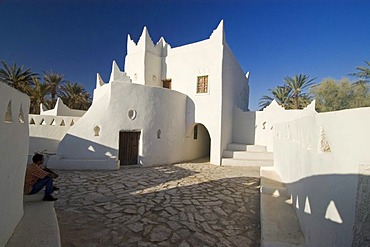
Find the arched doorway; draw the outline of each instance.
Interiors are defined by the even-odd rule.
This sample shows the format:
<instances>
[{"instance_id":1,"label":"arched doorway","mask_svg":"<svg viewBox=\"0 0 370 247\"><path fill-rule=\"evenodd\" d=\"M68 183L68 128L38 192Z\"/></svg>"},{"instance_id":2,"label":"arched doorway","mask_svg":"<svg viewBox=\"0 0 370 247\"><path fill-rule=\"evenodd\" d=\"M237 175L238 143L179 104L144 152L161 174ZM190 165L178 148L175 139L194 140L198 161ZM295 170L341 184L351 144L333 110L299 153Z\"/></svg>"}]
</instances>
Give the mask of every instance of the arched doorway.
<instances>
[{"instance_id":1,"label":"arched doorway","mask_svg":"<svg viewBox=\"0 0 370 247\"><path fill-rule=\"evenodd\" d=\"M188 145L189 155L189 159L208 158L209 160L210 154L211 142L210 135L206 127L202 124L198 123L194 123L188 130L187 136L189 140Z\"/></svg>"}]
</instances>

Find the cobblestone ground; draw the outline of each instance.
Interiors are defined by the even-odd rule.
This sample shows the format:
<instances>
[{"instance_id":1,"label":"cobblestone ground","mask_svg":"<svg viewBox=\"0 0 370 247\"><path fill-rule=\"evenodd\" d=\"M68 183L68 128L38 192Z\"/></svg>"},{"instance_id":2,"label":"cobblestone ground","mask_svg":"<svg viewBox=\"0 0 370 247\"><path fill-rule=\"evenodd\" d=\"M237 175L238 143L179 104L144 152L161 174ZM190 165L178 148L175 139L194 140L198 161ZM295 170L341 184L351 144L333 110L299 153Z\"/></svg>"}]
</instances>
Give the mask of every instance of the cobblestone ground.
<instances>
[{"instance_id":1,"label":"cobblestone ground","mask_svg":"<svg viewBox=\"0 0 370 247\"><path fill-rule=\"evenodd\" d=\"M55 195L59 198L55 203L61 234L62 247L77 246L181 246L260 246L259 183L259 168L222 167L212 165L202 161L195 163L190 163L144 168L124 168L117 171L59 171L60 177L57 182L61 190Z\"/></svg>"}]
</instances>

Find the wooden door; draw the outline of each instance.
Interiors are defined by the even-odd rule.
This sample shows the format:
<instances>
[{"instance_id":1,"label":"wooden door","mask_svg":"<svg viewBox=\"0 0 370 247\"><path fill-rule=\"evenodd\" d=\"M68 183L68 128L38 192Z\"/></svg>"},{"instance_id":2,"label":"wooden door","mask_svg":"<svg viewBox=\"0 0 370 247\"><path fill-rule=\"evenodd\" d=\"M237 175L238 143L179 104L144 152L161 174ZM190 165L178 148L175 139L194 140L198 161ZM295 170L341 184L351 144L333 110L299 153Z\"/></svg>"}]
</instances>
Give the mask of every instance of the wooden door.
<instances>
[{"instance_id":1,"label":"wooden door","mask_svg":"<svg viewBox=\"0 0 370 247\"><path fill-rule=\"evenodd\" d=\"M119 134L119 156L120 164L123 165L133 165L138 163L138 150L139 146L140 132L134 131L120 131Z\"/></svg>"}]
</instances>

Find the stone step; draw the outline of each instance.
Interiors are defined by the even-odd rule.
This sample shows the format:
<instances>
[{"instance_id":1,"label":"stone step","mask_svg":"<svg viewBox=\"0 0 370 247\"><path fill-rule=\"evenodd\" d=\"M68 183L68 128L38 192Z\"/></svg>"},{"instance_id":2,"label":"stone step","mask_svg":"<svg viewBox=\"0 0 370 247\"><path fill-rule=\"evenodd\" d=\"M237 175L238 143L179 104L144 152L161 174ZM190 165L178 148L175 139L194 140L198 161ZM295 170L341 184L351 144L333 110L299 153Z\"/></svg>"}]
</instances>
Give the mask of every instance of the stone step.
<instances>
[{"instance_id":1,"label":"stone step","mask_svg":"<svg viewBox=\"0 0 370 247\"><path fill-rule=\"evenodd\" d=\"M226 158L222 158L222 166L273 166L273 160L254 160L250 159L248 160L242 159Z\"/></svg>"},{"instance_id":2,"label":"stone step","mask_svg":"<svg viewBox=\"0 0 370 247\"><path fill-rule=\"evenodd\" d=\"M228 158L243 159L262 160L273 160L273 153L271 152L258 152L240 151L233 151L227 150L223 152L223 158Z\"/></svg>"},{"instance_id":3,"label":"stone step","mask_svg":"<svg viewBox=\"0 0 370 247\"><path fill-rule=\"evenodd\" d=\"M256 145L243 144L237 143L229 143L227 146L227 150L234 151L244 151L259 152L263 152L267 151L267 150L266 146Z\"/></svg>"},{"instance_id":4,"label":"stone step","mask_svg":"<svg viewBox=\"0 0 370 247\"><path fill-rule=\"evenodd\" d=\"M45 192L46 191L42 190L41 191L35 194L29 195L23 195L23 202L29 202L42 201L45 194Z\"/></svg>"}]
</instances>

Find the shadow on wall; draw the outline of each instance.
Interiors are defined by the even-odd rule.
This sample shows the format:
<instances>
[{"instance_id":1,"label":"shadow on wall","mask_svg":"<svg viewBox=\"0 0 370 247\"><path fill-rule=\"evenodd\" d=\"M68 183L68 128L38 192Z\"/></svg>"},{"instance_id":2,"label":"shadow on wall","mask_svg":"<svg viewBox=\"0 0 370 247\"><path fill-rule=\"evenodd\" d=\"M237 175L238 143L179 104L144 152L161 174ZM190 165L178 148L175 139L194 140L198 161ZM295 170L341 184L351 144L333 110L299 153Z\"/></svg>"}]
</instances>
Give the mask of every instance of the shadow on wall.
<instances>
[{"instance_id":1,"label":"shadow on wall","mask_svg":"<svg viewBox=\"0 0 370 247\"><path fill-rule=\"evenodd\" d=\"M293 183L286 184L291 196L292 205L295 209L305 236L308 246L370 246L369 231L370 233L370 217L368 213L370 210L370 200L369 196L370 186L370 176L362 175L336 175L320 175L305 178Z\"/></svg>"},{"instance_id":2,"label":"shadow on wall","mask_svg":"<svg viewBox=\"0 0 370 247\"><path fill-rule=\"evenodd\" d=\"M59 144L60 140L50 139L51 138L34 137L30 136L29 139L30 141L29 154L32 154L36 152L40 152L44 151L51 152L56 152Z\"/></svg>"},{"instance_id":3,"label":"shadow on wall","mask_svg":"<svg viewBox=\"0 0 370 247\"><path fill-rule=\"evenodd\" d=\"M176 238L168 239L169 245L179 246L184 239L194 246L215 246L221 237L223 242L230 246L260 246L259 185L259 178L226 173L227 177L198 183L193 180L181 180L185 177L196 175L198 171L184 169L175 165L148 167L137 169L123 169L114 172L98 171L82 171L77 173L72 171L65 171L61 172L59 199L55 205L58 216L68 215L73 217L60 217L61 240L63 246L70 246L72 242L78 246L84 246L90 243L101 245L110 241L114 241L114 234L105 234L105 238L100 237L96 232L107 231L105 221L111 220L111 215L117 213L117 209L125 208L119 211L119 219L126 223L120 225L120 242L125 243L132 239L143 239L143 232L150 236L150 230L154 234L158 229L166 236L171 231L176 232ZM79 211L90 210L92 206L102 217L82 217ZM74 197L83 198L84 202L82 205L67 194L74 191ZM119 207L107 207L108 201L115 202L119 198ZM93 184L96 192L89 194L85 193L91 189ZM66 180L77 181L79 183L71 183ZM116 182L114 186L111 185L112 181ZM144 223L137 220L142 218ZM226 227L232 225L232 229ZM223 210L227 209L227 213Z\"/></svg>"},{"instance_id":4,"label":"shadow on wall","mask_svg":"<svg viewBox=\"0 0 370 247\"><path fill-rule=\"evenodd\" d=\"M66 134L66 135L60 143L58 148L57 155L63 157L67 157L70 159L103 159L116 158L118 153L117 148L114 148L94 142L90 140L84 139L70 134ZM117 143L118 145L118 140Z\"/></svg>"},{"instance_id":5,"label":"shadow on wall","mask_svg":"<svg viewBox=\"0 0 370 247\"><path fill-rule=\"evenodd\" d=\"M256 124L256 112L254 111L250 111L244 112L240 109L238 108L234 108L233 134L233 139L232 139L234 143L242 143L246 144L253 145L255 144L256 128L258 127Z\"/></svg>"}]
</instances>

